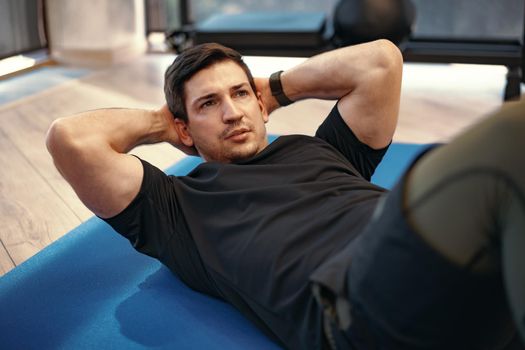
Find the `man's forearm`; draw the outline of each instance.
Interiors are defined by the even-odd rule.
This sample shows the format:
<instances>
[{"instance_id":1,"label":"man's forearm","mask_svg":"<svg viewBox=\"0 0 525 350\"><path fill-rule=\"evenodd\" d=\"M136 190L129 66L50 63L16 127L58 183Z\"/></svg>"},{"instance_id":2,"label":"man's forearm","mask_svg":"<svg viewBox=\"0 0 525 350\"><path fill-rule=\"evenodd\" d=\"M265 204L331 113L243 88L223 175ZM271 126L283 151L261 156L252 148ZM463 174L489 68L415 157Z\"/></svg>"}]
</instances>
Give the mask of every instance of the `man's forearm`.
<instances>
[{"instance_id":1,"label":"man's forearm","mask_svg":"<svg viewBox=\"0 0 525 350\"><path fill-rule=\"evenodd\" d=\"M101 147L110 146L115 152L125 153L140 144L153 143L164 141L169 127L168 120L160 112L135 109L118 109L114 108L89 111L73 116L59 119L53 123L48 134L48 144L52 152L53 144L57 143L62 147L70 145L76 145L82 148Z\"/></svg>"},{"instance_id":2,"label":"man's forearm","mask_svg":"<svg viewBox=\"0 0 525 350\"><path fill-rule=\"evenodd\" d=\"M46 144L57 168L64 177L75 187L75 183L84 181L85 169L93 169L104 164L111 164L117 155L126 153L138 145L150 143L155 143L167 140L170 119L160 112L135 109L116 109L103 109L90 111L67 117L57 119L51 126L47 135Z\"/></svg>"},{"instance_id":3,"label":"man's forearm","mask_svg":"<svg viewBox=\"0 0 525 350\"><path fill-rule=\"evenodd\" d=\"M281 76L281 82L284 92L292 101L296 101L308 98L339 99L362 86L368 86L375 83L380 85L386 74L393 72L392 66L402 64L402 59L398 49L391 43L385 40L380 40L372 42L343 48L324 53L313 57L299 65L284 72Z\"/></svg>"}]
</instances>

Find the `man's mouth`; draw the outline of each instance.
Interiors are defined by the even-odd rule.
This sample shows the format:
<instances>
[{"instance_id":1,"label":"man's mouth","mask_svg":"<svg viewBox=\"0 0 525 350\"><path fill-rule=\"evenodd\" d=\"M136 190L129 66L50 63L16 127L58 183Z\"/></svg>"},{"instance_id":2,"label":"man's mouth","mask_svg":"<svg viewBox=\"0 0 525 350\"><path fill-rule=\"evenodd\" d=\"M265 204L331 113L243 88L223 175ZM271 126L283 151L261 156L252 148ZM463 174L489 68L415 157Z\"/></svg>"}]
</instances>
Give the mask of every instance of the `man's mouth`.
<instances>
[{"instance_id":1,"label":"man's mouth","mask_svg":"<svg viewBox=\"0 0 525 350\"><path fill-rule=\"evenodd\" d=\"M231 131L226 135L225 139L238 140L240 141L241 140L244 138L245 134L249 132L250 130L249 128L243 127Z\"/></svg>"}]
</instances>

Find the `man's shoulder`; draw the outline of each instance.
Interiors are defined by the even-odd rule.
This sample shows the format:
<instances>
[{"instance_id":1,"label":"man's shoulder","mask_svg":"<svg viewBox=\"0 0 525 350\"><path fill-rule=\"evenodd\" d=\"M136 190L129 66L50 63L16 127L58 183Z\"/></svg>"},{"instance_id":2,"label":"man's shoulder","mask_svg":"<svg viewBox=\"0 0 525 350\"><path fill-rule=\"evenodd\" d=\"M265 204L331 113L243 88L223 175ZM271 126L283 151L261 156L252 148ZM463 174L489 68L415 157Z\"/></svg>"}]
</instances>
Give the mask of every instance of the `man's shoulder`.
<instances>
[{"instance_id":1,"label":"man's shoulder","mask_svg":"<svg viewBox=\"0 0 525 350\"><path fill-rule=\"evenodd\" d=\"M328 145L328 143L317 136L313 136L301 134L290 134L276 137L261 153L263 156L265 152L269 153L282 152L287 153L307 147L320 147Z\"/></svg>"},{"instance_id":2,"label":"man's shoulder","mask_svg":"<svg viewBox=\"0 0 525 350\"><path fill-rule=\"evenodd\" d=\"M314 136L307 135L301 134L287 134L289 135L284 135L278 136L274 142L276 141L283 142L291 142L289 143L298 142L310 142L318 140L318 138Z\"/></svg>"},{"instance_id":3,"label":"man's shoulder","mask_svg":"<svg viewBox=\"0 0 525 350\"><path fill-rule=\"evenodd\" d=\"M283 135L278 137L272 142L262 151L254 157L238 164L271 164L278 163L312 161L320 157L330 154L338 156L339 152L334 147L324 140L314 136L299 134L293 134L289 135Z\"/></svg>"}]
</instances>

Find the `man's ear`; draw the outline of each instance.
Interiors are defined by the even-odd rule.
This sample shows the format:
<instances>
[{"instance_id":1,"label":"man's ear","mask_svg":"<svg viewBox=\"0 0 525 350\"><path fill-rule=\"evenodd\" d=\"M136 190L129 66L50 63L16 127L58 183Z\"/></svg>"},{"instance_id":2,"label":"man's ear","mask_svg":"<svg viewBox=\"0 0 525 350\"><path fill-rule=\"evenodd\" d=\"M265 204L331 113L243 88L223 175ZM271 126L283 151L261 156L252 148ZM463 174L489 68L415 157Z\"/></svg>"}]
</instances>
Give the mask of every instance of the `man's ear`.
<instances>
[{"instance_id":1,"label":"man's ear","mask_svg":"<svg viewBox=\"0 0 525 350\"><path fill-rule=\"evenodd\" d=\"M258 102L262 115L264 123L267 123L269 120L269 116L268 111L262 99L262 95L261 92L257 91L256 94Z\"/></svg>"},{"instance_id":2,"label":"man's ear","mask_svg":"<svg viewBox=\"0 0 525 350\"><path fill-rule=\"evenodd\" d=\"M193 139L189 130L187 122L179 118L175 118L175 129L181 143L188 147L193 147L194 145Z\"/></svg>"}]
</instances>

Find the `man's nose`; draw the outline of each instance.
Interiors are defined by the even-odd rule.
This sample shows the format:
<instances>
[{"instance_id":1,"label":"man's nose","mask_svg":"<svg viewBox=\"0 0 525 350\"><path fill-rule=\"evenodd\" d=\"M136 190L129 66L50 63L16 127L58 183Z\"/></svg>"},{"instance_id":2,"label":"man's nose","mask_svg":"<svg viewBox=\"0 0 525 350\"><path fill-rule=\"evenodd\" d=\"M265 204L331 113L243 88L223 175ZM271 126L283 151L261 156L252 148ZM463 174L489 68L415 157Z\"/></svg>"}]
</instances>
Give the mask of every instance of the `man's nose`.
<instances>
[{"instance_id":1,"label":"man's nose","mask_svg":"<svg viewBox=\"0 0 525 350\"><path fill-rule=\"evenodd\" d=\"M242 111L239 109L234 100L230 98L226 98L223 103L223 120L225 123L229 123L241 119L243 115Z\"/></svg>"}]
</instances>

